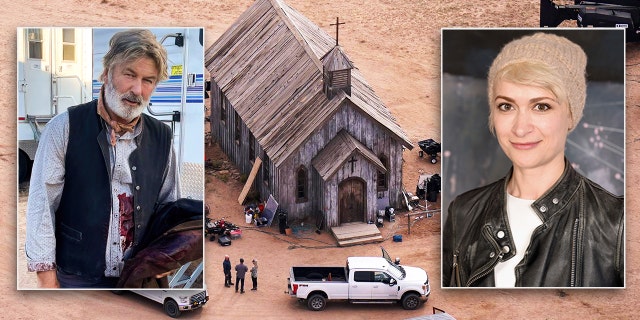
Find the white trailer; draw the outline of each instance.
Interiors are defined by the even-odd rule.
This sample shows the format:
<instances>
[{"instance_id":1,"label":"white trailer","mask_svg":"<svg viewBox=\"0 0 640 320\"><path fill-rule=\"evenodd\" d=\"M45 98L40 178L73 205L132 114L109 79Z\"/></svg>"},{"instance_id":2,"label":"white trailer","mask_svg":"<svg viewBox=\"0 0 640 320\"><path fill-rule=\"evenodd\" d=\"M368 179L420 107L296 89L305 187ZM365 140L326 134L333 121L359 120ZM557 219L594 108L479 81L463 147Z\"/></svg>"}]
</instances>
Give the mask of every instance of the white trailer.
<instances>
[{"instance_id":1,"label":"white trailer","mask_svg":"<svg viewBox=\"0 0 640 320\"><path fill-rule=\"evenodd\" d=\"M96 99L102 84L98 79L102 71L102 58L108 49L108 42L113 34L124 29L107 28L18 28L18 169L18 182L26 181L30 173L30 165L34 157L40 133L49 119L74 105ZM204 200L204 56L202 28L152 28L151 30L167 50L169 79L159 83L151 99L151 105L145 112L170 125L174 135L174 143L180 175L180 196Z\"/></svg>"},{"instance_id":2,"label":"white trailer","mask_svg":"<svg viewBox=\"0 0 640 320\"><path fill-rule=\"evenodd\" d=\"M17 28L17 77L18 155L18 176L19 182L27 181L30 171L31 163L34 158L40 134L44 126L53 116L64 111L70 106L91 101L91 28Z\"/></svg>"}]
</instances>

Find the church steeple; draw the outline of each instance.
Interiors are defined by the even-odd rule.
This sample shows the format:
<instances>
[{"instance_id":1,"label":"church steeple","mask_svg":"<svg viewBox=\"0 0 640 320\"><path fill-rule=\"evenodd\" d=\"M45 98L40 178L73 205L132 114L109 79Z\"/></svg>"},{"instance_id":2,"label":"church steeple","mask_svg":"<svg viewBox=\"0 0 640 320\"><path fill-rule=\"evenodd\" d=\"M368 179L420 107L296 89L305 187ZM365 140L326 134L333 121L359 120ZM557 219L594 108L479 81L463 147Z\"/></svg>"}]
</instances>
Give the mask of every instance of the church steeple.
<instances>
[{"instance_id":1,"label":"church steeple","mask_svg":"<svg viewBox=\"0 0 640 320\"><path fill-rule=\"evenodd\" d=\"M339 25L345 23L340 23L338 18L336 18L336 45L321 58L323 66L323 77L324 81L323 90L328 99L332 99L340 90L344 91L347 95L351 95L351 70L354 66L346 55L341 49L338 44L338 39Z\"/></svg>"}]
</instances>

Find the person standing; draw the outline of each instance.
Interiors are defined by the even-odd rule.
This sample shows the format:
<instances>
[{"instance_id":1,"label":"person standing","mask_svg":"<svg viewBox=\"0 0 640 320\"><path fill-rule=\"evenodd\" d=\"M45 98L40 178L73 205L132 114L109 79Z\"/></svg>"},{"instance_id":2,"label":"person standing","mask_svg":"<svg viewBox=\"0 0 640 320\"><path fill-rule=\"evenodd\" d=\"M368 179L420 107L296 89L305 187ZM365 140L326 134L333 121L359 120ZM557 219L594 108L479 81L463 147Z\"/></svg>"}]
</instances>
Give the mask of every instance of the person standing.
<instances>
[{"instance_id":1,"label":"person standing","mask_svg":"<svg viewBox=\"0 0 640 320\"><path fill-rule=\"evenodd\" d=\"M255 291L257 290L257 286L258 268L258 261L255 259L252 260L253 266L250 271L251 273L252 287L251 291Z\"/></svg>"},{"instance_id":2,"label":"person standing","mask_svg":"<svg viewBox=\"0 0 640 320\"><path fill-rule=\"evenodd\" d=\"M151 31L138 29L118 32L109 40L110 47L103 60L104 71L99 78L104 82L97 100L72 107L52 119L43 131L34 161L26 214L26 239L25 250L29 271L37 272L38 286L42 288L70 287L75 288L114 288L121 274L125 259L141 249L138 245L152 221L154 207L178 199L177 174L171 127L143 113L158 83L168 78L167 53Z\"/></svg>"},{"instance_id":3,"label":"person standing","mask_svg":"<svg viewBox=\"0 0 640 320\"><path fill-rule=\"evenodd\" d=\"M244 293L244 289L245 275L247 271L248 273L248 268L244 263L244 259L240 257L240 262L239 264L235 266L236 274L235 292L238 292L238 287L240 283L240 293Z\"/></svg>"},{"instance_id":4,"label":"person standing","mask_svg":"<svg viewBox=\"0 0 640 320\"><path fill-rule=\"evenodd\" d=\"M231 270L231 264L230 260L229 255L225 255L225 258L222 265L223 265L223 270L225 278L225 287L229 287L235 283L230 282L232 277Z\"/></svg>"}]
</instances>

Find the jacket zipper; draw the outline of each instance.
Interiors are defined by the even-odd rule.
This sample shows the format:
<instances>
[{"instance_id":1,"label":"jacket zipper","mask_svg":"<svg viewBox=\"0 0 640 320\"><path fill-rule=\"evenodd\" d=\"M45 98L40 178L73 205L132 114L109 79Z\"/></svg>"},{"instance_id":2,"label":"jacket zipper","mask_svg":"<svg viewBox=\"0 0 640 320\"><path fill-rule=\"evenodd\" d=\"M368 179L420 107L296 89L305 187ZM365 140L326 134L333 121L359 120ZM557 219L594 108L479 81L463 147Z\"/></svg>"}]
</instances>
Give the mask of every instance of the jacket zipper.
<instances>
[{"instance_id":1,"label":"jacket zipper","mask_svg":"<svg viewBox=\"0 0 640 320\"><path fill-rule=\"evenodd\" d=\"M580 221L584 214L582 207L578 213L578 217L574 221L573 227L572 242L572 251L571 272L570 287L583 286L582 279L582 250L583 252L582 244L584 227L581 225ZM584 192L582 192L579 199L582 204L584 200Z\"/></svg>"},{"instance_id":2,"label":"jacket zipper","mask_svg":"<svg viewBox=\"0 0 640 320\"><path fill-rule=\"evenodd\" d=\"M572 255L570 275L570 287L576 287L576 277L577 267L578 251L579 245L578 240L578 234L579 220L580 219L576 218L573 223L572 242Z\"/></svg>"},{"instance_id":3,"label":"jacket zipper","mask_svg":"<svg viewBox=\"0 0 640 320\"><path fill-rule=\"evenodd\" d=\"M494 268L501 259L504 254L499 248L498 244L493 238L491 234L490 228L487 226L483 229L483 233L495 249L499 252L487 266L478 273L471 277L467 282L466 286L470 287L472 283L485 276L492 272L493 272Z\"/></svg>"},{"instance_id":4,"label":"jacket zipper","mask_svg":"<svg viewBox=\"0 0 640 320\"><path fill-rule=\"evenodd\" d=\"M453 257L453 268L455 284L458 287L462 286L461 285L460 276L460 272L458 262L458 258L459 250L456 250Z\"/></svg>"}]
</instances>

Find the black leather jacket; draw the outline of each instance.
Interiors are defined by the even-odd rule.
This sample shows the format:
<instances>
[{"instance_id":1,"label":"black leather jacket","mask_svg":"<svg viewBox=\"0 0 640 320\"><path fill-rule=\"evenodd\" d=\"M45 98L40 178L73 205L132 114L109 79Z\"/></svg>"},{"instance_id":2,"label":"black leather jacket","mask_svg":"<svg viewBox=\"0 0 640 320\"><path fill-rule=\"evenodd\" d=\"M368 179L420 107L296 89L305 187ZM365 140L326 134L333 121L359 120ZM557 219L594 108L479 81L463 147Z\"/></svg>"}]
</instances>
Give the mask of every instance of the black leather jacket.
<instances>
[{"instance_id":1,"label":"black leather jacket","mask_svg":"<svg viewBox=\"0 0 640 320\"><path fill-rule=\"evenodd\" d=\"M535 229L524 257L515 268L517 287L624 287L624 198L613 195L595 183L577 173L565 159L565 171L556 184L531 205L543 223ZM497 263L514 257L515 251L506 211L506 187L511 175L511 171L505 178L486 186L469 191L459 196L451 202L442 236L442 286L466 286L489 287L495 286L493 270Z\"/></svg>"}]
</instances>

